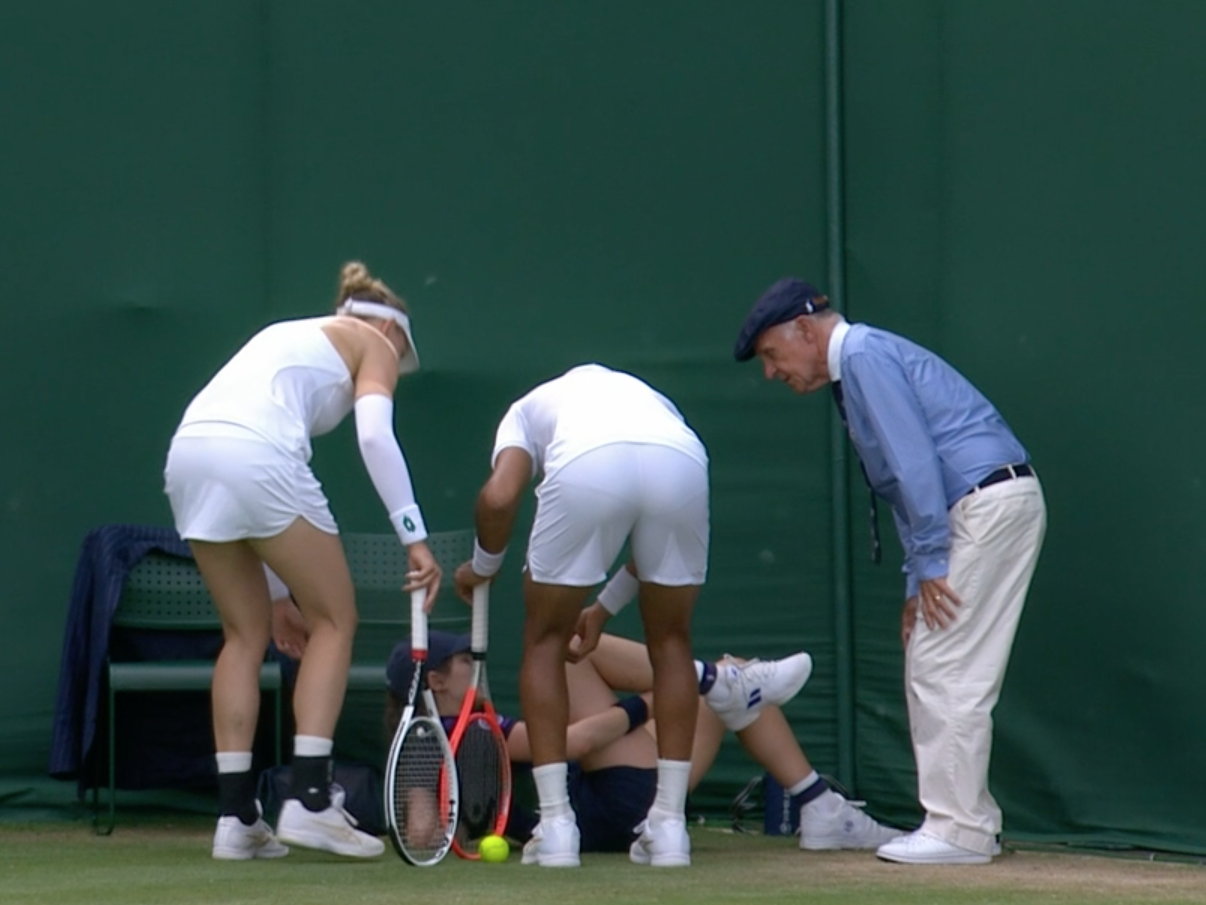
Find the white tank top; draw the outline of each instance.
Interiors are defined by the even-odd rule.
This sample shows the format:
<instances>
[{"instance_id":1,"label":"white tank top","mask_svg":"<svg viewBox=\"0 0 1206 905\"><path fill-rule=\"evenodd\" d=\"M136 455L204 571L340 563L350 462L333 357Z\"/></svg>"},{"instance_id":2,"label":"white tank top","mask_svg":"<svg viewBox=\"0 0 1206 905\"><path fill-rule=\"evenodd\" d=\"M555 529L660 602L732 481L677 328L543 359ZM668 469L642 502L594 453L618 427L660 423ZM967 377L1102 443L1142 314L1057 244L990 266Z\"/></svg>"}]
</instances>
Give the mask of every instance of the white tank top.
<instances>
[{"instance_id":1,"label":"white tank top","mask_svg":"<svg viewBox=\"0 0 1206 905\"><path fill-rule=\"evenodd\" d=\"M190 403L176 432L176 437L245 436L252 433L289 455L302 457L307 463L311 457L310 439L333 430L347 415L354 405L354 387L348 367L322 329L333 317L318 317L273 323L259 331L228 361Z\"/></svg>"}]
</instances>

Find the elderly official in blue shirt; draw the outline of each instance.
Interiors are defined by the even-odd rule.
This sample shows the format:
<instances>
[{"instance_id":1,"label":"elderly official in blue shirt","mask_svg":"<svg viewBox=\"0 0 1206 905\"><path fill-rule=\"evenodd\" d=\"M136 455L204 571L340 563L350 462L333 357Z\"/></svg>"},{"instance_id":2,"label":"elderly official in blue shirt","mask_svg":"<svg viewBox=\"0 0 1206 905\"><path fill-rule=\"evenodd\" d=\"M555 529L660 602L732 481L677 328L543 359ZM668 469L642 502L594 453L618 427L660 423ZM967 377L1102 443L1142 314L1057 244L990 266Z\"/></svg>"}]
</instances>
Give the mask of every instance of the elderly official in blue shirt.
<instances>
[{"instance_id":1,"label":"elderly official in blue shirt","mask_svg":"<svg viewBox=\"0 0 1206 905\"><path fill-rule=\"evenodd\" d=\"M1042 490L1026 451L994 406L963 376L939 356L893 333L845 320L812 285L790 277L773 284L752 307L742 327L733 353L738 361L760 358L766 379L782 381L797 393L811 393L829 384L872 492L890 503L905 556L906 589L902 621L907 701L924 821L918 830L882 845L876 852L882 859L904 863L983 864L997 854L1002 812L987 787L993 717L1014 637L1045 532L1046 509Z\"/></svg>"}]
</instances>

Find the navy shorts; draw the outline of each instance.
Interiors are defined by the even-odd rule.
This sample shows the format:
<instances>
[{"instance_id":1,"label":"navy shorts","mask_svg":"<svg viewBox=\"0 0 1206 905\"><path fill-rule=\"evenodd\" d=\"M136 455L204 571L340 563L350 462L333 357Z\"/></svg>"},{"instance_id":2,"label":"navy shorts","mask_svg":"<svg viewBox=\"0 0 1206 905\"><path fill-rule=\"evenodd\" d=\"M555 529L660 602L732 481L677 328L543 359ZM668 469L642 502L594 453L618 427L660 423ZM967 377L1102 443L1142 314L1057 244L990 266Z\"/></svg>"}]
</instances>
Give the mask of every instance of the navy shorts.
<instances>
[{"instance_id":1,"label":"navy shorts","mask_svg":"<svg viewBox=\"0 0 1206 905\"><path fill-rule=\"evenodd\" d=\"M576 813L581 836L581 852L627 852L637 835L635 829L645 818L656 794L657 769L619 766L586 772L571 764L569 779L569 797Z\"/></svg>"},{"instance_id":2,"label":"navy shorts","mask_svg":"<svg viewBox=\"0 0 1206 905\"><path fill-rule=\"evenodd\" d=\"M569 797L581 831L581 852L626 852L636 838L635 827L644 820L655 796L657 776L656 769L619 766L584 773L577 764L570 764L568 781ZM518 801L513 804L506 833L511 838L526 842L537 824L538 816Z\"/></svg>"}]
</instances>

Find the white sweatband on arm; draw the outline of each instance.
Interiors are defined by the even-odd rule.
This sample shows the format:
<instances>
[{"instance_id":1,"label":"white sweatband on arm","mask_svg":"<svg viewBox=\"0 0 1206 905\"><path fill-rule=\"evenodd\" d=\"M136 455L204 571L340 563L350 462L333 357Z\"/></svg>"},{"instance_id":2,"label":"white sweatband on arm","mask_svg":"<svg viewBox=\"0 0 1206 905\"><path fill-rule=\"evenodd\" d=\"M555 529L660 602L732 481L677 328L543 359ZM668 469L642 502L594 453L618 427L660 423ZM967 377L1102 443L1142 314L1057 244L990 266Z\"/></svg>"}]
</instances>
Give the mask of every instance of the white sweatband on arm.
<instances>
[{"instance_id":1,"label":"white sweatband on arm","mask_svg":"<svg viewBox=\"0 0 1206 905\"><path fill-rule=\"evenodd\" d=\"M611 614L616 615L635 598L639 590L639 579L629 571L627 567L621 567L602 589L597 598L600 604Z\"/></svg>"},{"instance_id":2,"label":"white sweatband on arm","mask_svg":"<svg viewBox=\"0 0 1206 905\"><path fill-rule=\"evenodd\" d=\"M506 548L497 553L490 553L482 548L476 536L474 542L474 551L471 566L472 571L477 575L486 578L494 576L500 569L506 553Z\"/></svg>"},{"instance_id":3,"label":"white sweatband on arm","mask_svg":"<svg viewBox=\"0 0 1206 905\"><path fill-rule=\"evenodd\" d=\"M359 447L366 469L398 535L405 546L426 539L427 533L420 510L416 502L408 467L393 430L393 400L383 395L374 393L358 397L354 406Z\"/></svg>"}]
</instances>

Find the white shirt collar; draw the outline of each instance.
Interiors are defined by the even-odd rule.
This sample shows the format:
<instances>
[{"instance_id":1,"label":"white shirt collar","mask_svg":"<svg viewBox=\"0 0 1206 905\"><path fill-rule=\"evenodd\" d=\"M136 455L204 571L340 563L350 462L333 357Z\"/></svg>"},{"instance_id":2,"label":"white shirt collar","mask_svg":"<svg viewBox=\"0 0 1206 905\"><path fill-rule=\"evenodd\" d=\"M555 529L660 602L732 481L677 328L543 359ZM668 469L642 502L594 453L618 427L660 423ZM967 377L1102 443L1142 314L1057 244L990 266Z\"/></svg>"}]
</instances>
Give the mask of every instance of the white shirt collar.
<instances>
[{"instance_id":1,"label":"white shirt collar","mask_svg":"<svg viewBox=\"0 0 1206 905\"><path fill-rule=\"evenodd\" d=\"M846 336L850 328L850 324L842 317L830 335L827 353L827 363L831 382L841 381L841 350Z\"/></svg>"}]
</instances>

